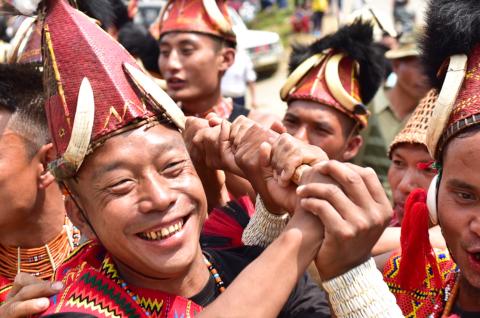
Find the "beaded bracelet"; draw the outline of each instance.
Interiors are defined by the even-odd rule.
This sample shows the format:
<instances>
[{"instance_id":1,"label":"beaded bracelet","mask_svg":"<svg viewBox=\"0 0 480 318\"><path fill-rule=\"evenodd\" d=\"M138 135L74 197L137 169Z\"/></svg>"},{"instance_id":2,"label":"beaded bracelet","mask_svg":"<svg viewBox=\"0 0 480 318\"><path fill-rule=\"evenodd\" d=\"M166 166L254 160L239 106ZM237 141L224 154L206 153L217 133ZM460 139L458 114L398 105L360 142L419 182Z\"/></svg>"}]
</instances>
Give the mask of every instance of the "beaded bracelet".
<instances>
[{"instance_id":1,"label":"beaded bracelet","mask_svg":"<svg viewBox=\"0 0 480 318\"><path fill-rule=\"evenodd\" d=\"M242 238L243 243L248 246L257 246L266 247L277 238L286 226L290 218L288 213L280 215L270 213L266 208L260 196L257 195L255 207L255 212L243 233Z\"/></svg>"},{"instance_id":2,"label":"beaded bracelet","mask_svg":"<svg viewBox=\"0 0 480 318\"><path fill-rule=\"evenodd\" d=\"M396 303L396 299L389 291L388 287L384 281L382 275L377 269L374 260L370 260L340 276L324 282L323 286L329 297L332 308L337 318L395 318L404 317L400 309Z\"/></svg>"}]
</instances>

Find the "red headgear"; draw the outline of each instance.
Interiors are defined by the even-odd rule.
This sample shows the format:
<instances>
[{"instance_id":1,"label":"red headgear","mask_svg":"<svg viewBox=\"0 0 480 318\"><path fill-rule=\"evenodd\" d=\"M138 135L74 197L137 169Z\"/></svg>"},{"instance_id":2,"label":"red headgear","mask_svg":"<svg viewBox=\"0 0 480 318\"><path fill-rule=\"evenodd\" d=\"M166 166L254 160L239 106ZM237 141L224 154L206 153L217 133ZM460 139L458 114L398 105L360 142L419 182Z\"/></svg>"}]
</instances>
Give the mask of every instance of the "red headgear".
<instances>
[{"instance_id":1,"label":"red headgear","mask_svg":"<svg viewBox=\"0 0 480 318\"><path fill-rule=\"evenodd\" d=\"M41 18L43 22L44 64L46 99L46 111L53 142L59 158L50 165L51 170L58 179L65 179L75 175L87 154L91 152L108 138L143 125L152 125L163 117L169 120L179 128L183 129L184 121L183 114L172 100L146 75L142 72L128 52L89 18L84 14L70 6L65 0L47 0L45 10L46 16Z\"/></svg>"},{"instance_id":2,"label":"red headgear","mask_svg":"<svg viewBox=\"0 0 480 318\"><path fill-rule=\"evenodd\" d=\"M358 72L359 66L357 62L339 52L327 52L329 53L315 55L299 67L292 74L287 81L281 92L282 99L288 102L296 100L310 100L323 105L331 106L355 120L359 122L361 129L368 125L368 113L361 100L359 92ZM302 65L308 67L309 62L314 63L306 72L297 83L294 83L297 74L303 73Z\"/></svg>"},{"instance_id":3,"label":"red headgear","mask_svg":"<svg viewBox=\"0 0 480 318\"><path fill-rule=\"evenodd\" d=\"M224 0L169 0L162 11L160 18L160 36L170 32L180 31L181 32L195 32L213 35L227 40L236 43L236 37L233 31L230 17L227 10L227 6Z\"/></svg>"}]
</instances>

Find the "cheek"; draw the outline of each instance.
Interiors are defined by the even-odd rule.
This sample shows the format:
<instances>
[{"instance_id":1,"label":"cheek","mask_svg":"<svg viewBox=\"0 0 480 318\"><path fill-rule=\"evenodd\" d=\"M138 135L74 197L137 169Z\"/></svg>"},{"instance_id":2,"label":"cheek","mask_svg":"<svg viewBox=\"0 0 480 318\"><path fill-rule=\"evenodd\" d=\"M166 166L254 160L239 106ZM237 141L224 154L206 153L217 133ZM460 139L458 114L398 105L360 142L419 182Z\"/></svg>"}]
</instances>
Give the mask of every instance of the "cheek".
<instances>
[{"instance_id":1,"label":"cheek","mask_svg":"<svg viewBox=\"0 0 480 318\"><path fill-rule=\"evenodd\" d=\"M392 192L395 192L397 187L401 180L401 175L397 169L392 165L389 168L387 176L387 178L392 190Z\"/></svg>"}]
</instances>

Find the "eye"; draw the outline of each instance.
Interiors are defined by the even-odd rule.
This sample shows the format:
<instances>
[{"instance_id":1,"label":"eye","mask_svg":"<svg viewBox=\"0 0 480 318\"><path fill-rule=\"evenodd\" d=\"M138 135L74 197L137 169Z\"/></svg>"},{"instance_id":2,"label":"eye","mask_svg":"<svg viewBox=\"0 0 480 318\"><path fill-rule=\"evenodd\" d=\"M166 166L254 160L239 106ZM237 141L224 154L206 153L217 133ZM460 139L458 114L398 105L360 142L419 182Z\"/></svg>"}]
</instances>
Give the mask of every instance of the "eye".
<instances>
[{"instance_id":1,"label":"eye","mask_svg":"<svg viewBox=\"0 0 480 318\"><path fill-rule=\"evenodd\" d=\"M456 192L457 197L461 200L466 201L472 201L476 200L476 196L474 194L462 191L457 191L459 192Z\"/></svg>"},{"instance_id":2,"label":"eye","mask_svg":"<svg viewBox=\"0 0 480 318\"><path fill-rule=\"evenodd\" d=\"M116 195L123 195L128 193L133 189L134 185L135 184L133 180L129 179L120 179L122 180L116 182L112 185L108 187L108 190L112 193Z\"/></svg>"},{"instance_id":3,"label":"eye","mask_svg":"<svg viewBox=\"0 0 480 318\"><path fill-rule=\"evenodd\" d=\"M184 47L186 48L182 48L180 52L181 52L182 55L191 55L193 53L194 49L189 47Z\"/></svg>"},{"instance_id":4,"label":"eye","mask_svg":"<svg viewBox=\"0 0 480 318\"><path fill-rule=\"evenodd\" d=\"M166 49L160 49L160 55L164 57L168 57L170 53L170 50Z\"/></svg>"},{"instance_id":5,"label":"eye","mask_svg":"<svg viewBox=\"0 0 480 318\"><path fill-rule=\"evenodd\" d=\"M175 177L179 175L183 170L183 169L185 166L187 161L185 160L179 160L181 161L177 161L170 163L163 169L162 174L168 177Z\"/></svg>"},{"instance_id":6,"label":"eye","mask_svg":"<svg viewBox=\"0 0 480 318\"><path fill-rule=\"evenodd\" d=\"M329 130L324 127L326 126L320 125L315 125L314 128L315 132L322 134L331 134L333 133Z\"/></svg>"},{"instance_id":7,"label":"eye","mask_svg":"<svg viewBox=\"0 0 480 318\"><path fill-rule=\"evenodd\" d=\"M405 167L405 164L403 160L395 159L393 159L392 162L393 166L395 166L397 168L401 168Z\"/></svg>"}]
</instances>

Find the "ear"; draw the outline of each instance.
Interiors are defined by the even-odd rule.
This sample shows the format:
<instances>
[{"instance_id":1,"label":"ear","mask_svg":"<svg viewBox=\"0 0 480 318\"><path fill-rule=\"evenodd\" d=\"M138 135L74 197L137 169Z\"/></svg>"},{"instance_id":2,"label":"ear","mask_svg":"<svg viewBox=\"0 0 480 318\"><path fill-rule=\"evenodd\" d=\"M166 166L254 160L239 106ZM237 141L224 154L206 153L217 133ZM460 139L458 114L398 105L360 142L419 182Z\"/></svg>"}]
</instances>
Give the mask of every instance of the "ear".
<instances>
[{"instance_id":1,"label":"ear","mask_svg":"<svg viewBox=\"0 0 480 318\"><path fill-rule=\"evenodd\" d=\"M401 62L399 62L401 61L397 59L393 59L392 61L391 59L391 63L393 71L394 72L396 73L398 69Z\"/></svg>"},{"instance_id":2,"label":"ear","mask_svg":"<svg viewBox=\"0 0 480 318\"><path fill-rule=\"evenodd\" d=\"M81 231L82 237L86 237L88 240L92 240L96 238L96 237L89 224L86 220L84 215L85 211L81 206L78 199L75 199L74 194L71 194L70 191L64 191L70 193L65 198L65 206L67 214L72 223ZM65 190L65 185L60 186Z\"/></svg>"},{"instance_id":3,"label":"ear","mask_svg":"<svg viewBox=\"0 0 480 318\"><path fill-rule=\"evenodd\" d=\"M36 156L38 159L38 171L39 189L45 189L55 181L54 177L48 169L48 163L55 159L55 152L53 148L53 143L48 143L50 144L43 145L37 153Z\"/></svg>"},{"instance_id":4,"label":"ear","mask_svg":"<svg viewBox=\"0 0 480 318\"><path fill-rule=\"evenodd\" d=\"M363 144L363 137L360 135L355 135L350 138L347 143L347 146L343 154L343 160L345 161L349 161L353 159L358 153Z\"/></svg>"},{"instance_id":5,"label":"ear","mask_svg":"<svg viewBox=\"0 0 480 318\"><path fill-rule=\"evenodd\" d=\"M219 71L221 72L225 72L229 67L233 65L235 58L235 53L236 53L235 49L227 47L223 47L220 52L220 60Z\"/></svg>"}]
</instances>

